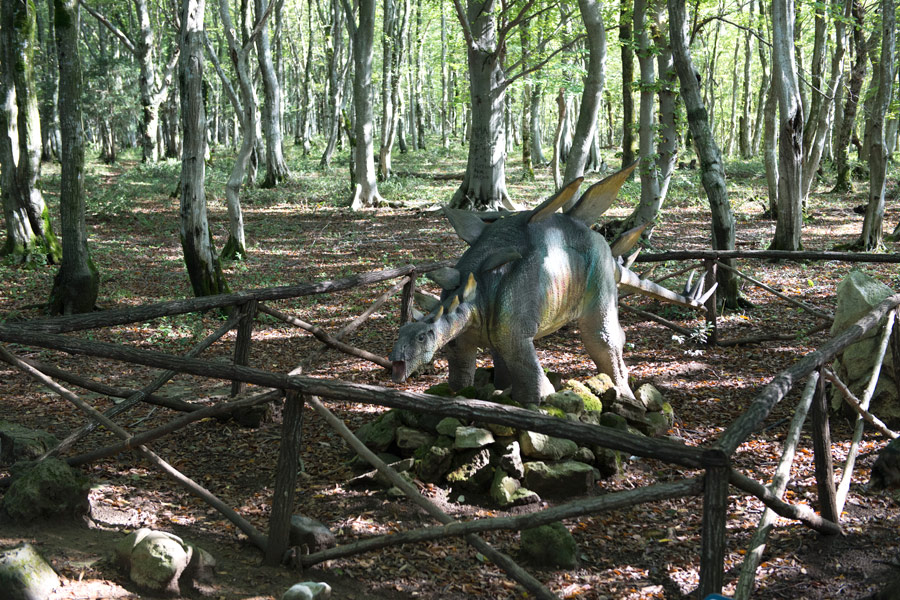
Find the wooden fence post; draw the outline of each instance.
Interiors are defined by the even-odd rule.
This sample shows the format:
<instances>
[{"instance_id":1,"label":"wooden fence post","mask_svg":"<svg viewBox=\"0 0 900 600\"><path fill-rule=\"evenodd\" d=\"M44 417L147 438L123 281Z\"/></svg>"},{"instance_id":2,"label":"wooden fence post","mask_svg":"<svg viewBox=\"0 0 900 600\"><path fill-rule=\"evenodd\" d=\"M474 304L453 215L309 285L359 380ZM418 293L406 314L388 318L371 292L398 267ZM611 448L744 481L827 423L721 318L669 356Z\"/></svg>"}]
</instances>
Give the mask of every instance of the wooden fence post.
<instances>
[{"instance_id":1,"label":"wooden fence post","mask_svg":"<svg viewBox=\"0 0 900 600\"><path fill-rule=\"evenodd\" d=\"M266 564L276 566L281 564L290 542L290 522L294 507L294 497L302 436L302 413L305 400L297 391L290 390L286 393L283 414L281 445L276 470L275 486L265 558Z\"/></svg>"},{"instance_id":2,"label":"wooden fence post","mask_svg":"<svg viewBox=\"0 0 900 600\"><path fill-rule=\"evenodd\" d=\"M705 474L703 504L699 596L701 600L711 594L720 593L724 584L724 569L726 518L728 499L729 466L707 466Z\"/></svg>"},{"instance_id":3,"label":"wooden fence post","mask_svg":"<svg viewBox=\"0 0 900 600\"><path fill-rule=\"evenodd\" d=\"M812 432L814 452L814 458L820 513L822 517L840 525L839 515L837 509L830 431L828 412L828 403L825 391L825 376L820 367L816 392L812 402Z\"/></svg>"},{"instance_id":4,"label":"wooden fence post","mask_svg":"<svg viewBox=\"0 0 900 600\"><path fill-rule=\"evenodd\" d=\"M404 286L401 303L400 323L401 325L405 324L411 320L414 294L416 289L416 280L417 274L415 270L409 272L409 282Z\"/></svg>"},{"instance_id":5,"label":"wooden fence post","mask_svg":"<svg viewBox=\"0 0 900 600\"><path fill-rule=\"evenodd\" d=\"M717 329L717 290L712 292L706 302L706 321L708 325L708 345L716 345L718 340ZM716 261L713 259L705 259L704 263L706 271L705 282L705 286L711 286L715 284L717 274Z\"/></svg>"},{"instance_id":6,"label":"wooden fence post","mask_svg":"<svg viewBox=\"0 0 900 600\"><path fill-rule=\"evenodd\" d=\"M237 337L234 351L233 364L237 366L245 366L248 364L254 320L257 312L257 300L251 300L239 307L242 314L241 319L237 327ZM232 381L231 396L236 396L245 388L246 384L236 380Z\"/></svg>"}]
</instances>

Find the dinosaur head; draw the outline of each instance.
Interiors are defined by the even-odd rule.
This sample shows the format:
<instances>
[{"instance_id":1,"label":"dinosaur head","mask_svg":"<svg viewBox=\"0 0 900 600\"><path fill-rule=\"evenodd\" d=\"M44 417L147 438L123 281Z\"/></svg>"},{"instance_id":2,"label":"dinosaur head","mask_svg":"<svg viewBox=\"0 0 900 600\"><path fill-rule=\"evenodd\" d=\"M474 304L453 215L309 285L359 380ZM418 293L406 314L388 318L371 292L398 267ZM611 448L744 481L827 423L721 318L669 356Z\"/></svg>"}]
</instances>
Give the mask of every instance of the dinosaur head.
<instances>
[{"instance_id":1,"label":"dinosaur head","mask_svg":"<svg viewBox=\"0 0 900 600\"><path fill-rule=\"evenodd\" d=\"M392 363L392 380L396 383L401 383L420 367L431 362L435 353L467 327L476 312L473 302L475 297L476 281L473 274L469 273L465 283L441 303L439 299L433 298L427 302L432 310L428 316L417 315L417 320L402 326L389 358ZM444 273L448 278L458 282L462 277L457 273Z\"/></svg>"},{"instance_id":2,"label":"dinosaur head","mask_svg":"<svg viewBox=\"0 0 900 600\"><path fill-rule=\"evenodd\" d=\"M406 380L415 370L431 361L435 353L439 348L439 342L434 320L427 318L421 321L411 322L401 327L398 338L389 357L392 363L392 380L396 383L400 383Z\"/></svg>"}]
</instances>

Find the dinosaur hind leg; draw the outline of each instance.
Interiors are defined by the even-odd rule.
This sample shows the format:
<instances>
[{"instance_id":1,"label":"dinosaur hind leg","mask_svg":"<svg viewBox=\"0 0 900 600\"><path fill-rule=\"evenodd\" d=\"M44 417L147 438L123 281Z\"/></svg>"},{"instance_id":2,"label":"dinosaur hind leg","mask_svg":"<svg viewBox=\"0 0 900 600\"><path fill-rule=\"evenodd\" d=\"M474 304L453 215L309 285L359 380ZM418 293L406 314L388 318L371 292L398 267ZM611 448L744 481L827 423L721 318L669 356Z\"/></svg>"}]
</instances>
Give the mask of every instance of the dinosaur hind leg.
<instances>
[{"instance_id":1,"label":"dinosaur hind leg","mask_svg":"<svg viewBox=\"0 0 900 600\"><path fill-rule=\"evenodd\" d=\"M588 353L595 363L599 371L608 375L619 393L628 398L634 398L633 394L628 385L628 371L623 359L623 351L625 336L618 320L617 309L597 310L579 320L579 325L583 342Z\"/></svg>"}]
</instances>

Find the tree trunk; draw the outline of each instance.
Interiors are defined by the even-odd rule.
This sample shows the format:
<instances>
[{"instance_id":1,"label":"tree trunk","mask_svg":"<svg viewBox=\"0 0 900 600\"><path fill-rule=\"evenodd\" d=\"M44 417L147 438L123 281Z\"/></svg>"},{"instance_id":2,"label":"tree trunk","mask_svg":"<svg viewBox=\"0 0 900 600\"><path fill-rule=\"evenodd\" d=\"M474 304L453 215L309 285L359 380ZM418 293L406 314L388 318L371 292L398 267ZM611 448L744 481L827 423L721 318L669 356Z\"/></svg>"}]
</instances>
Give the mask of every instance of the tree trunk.
<instances>
[{"instance_id":1,"label":"tree trunk","mask_svg":"<svg viewBox=\"0 0 900 600\"><path fill-rule=\"evenodd\" d=\"M42 148L37 93L34 70L34 52L36 37L36 14L33 2L29 0L2 0L2 20L4 24L0 33L0 91L3 100L0 109L0 168L2 172L0 187L7 231L7 238L0 255L11 256L22 262L32 261L58 263L61 256L60 244L53 232L49 216L39 184Z\"/></svg>"},{"instance_id":2,"label":"tree trunk","mask_svg":"<svg viewBox=\"0 0 900 600\"><path fill-rule=\"evenodd\" d=\"M326 32L326 38L331 38L331 45L326 50L328 61L329 76L328 83L328 114L325 123L327 139L326 146L320 161L320 168L326 168L330 165L340 134L340 115L343 96L344 70L341 66L343 59L343 38L341 24L343 10L340 5L340 0L331 0L331 23Z\"/></svg>"},{"instance_id":3,"label":"tree trunk","mask_svg":"<svg viewBox=\"0 0 900 600\"><path fill-rule=\"evenodd\" d=\"M441 141L441 147L448 151L450 145L449 140L451 131L449 102L450 98L450 82L448 56L447 22L445 11L445 3L440 3L441 17Z\"/></svg>"},{"instance_id":4,"label":"tree trunk","mask_svg":"<svg viewBox=\"0 0 900 600\"><path fill-rule=\"evenodd\" d=\"M726 156L734 156L737 128L737 104L738 94L733 89L731 95L730 118L726 150ZM734 52L733 55L731 81L737 83L740 42L738 38L735 38Z\"/></svg>"},{"instance_id":5,"label":"tree trunk","mask_svg":"<svg viewBox=\"0 0 900 600\"><path fill-rule=\"evenodd\" d=\"M677 74L674 66L671 45L668 39L666 28L667 24L663 18L664 6L660 1L654 13L655 21L655 43L657 50L659 113L659 128L658 157L660 203L665 201L672 174L676 165L678 136L677 113L678 100L677 95Z\"/></svg>"},{"instance_id":6,"label":"tree trunk","mask_svg":"<svg viewBox=\"0 0 900 600\"><path fill-rule=\"evenodd\" d=\"M471 33L471 39L467 40L467 57L471 110L471 129L466 172L462 183L450 201L450 207L484 210L514 209L507 192L505 175L506 139L503 123L503 110L505 98L506 79L502 66L502 45L498 44L497 31L493 13L487 9L493 0L468 0L466 15L461 9L460 0L456 0L458 17L465 20L463 27Z\"/></svg>"},{"instance_id":7,"label":"tree trunk","mask_svg":"<svg viewBox=\"0 0 900 600\"><path fill-rule=\"evenodd\" d=\"M256 18L266 20L262 25L256 38L257 53L265 99L262 112L262 122L266 145L266 170L262 187L273 188L280 182L290 177L290 172L283 153L283 135L281 126L282 112L282 91L273 62L269 36L267 12L269 0L255 0Z\"/></svg>"},{"instance_id":8,"label":"tree trunk","mask_svg":"<svg viewBox=\"0 0 900 600\"><path fill-rule=\"evenodd\" d=\"M770 81L766 98L764 104L765 108L764 117L764 160L767 184L768 198L768 214L770 218L775 219L778 213L778 200L779 178L777 146L777 95L772 82Z\"/></svg>"},{"instance_id":9,"label":"tree trunk","mask_svg":"<svg viewBox=\"0 0 900 600\"><path fill-rule=\"evenodd\" d=\"M353 97L356 116L355 121L356 144L354 150L354 156L356 184L350 210L356 210L377 205L382 199L378 191L374 158L374 141L373 137L374 125L372 99L369 91L371 86L374 39L375 0L359 0L359 23L355 22L352 14L348 9L346 18L353 41L354 76L353 87Z\"/></svg>"},{"instance_id":10,"label":"tree trunk","mask_svg":"<svg viewBox=\"0 0 900 600\"><path fill-rule=\"evenodd\" d=\"M801 190L803 202L805 206L822 157L827 132L831 129L831 125L834 115L834 102L821 100L819 91L813 90L813 98L810 105L818 112L807 119L807 123L814 133L804 138L809 141L809 147L804 146L805 152L802 173L802 186ZM835 97L841 82L843 70L843 59L846 47L845 22L850 19L851 0L838 0L844 2L843 15L835 20L835 47L832 55L830 73L827 87L823 88L823 78L820 74L818 89L831 98Z\"/></svg>"},{"instance_id":11,"label":"tree trunk","mask_svg":"<svg viewBox=\"0 0 900 600\"><path fill-rule=\"evenodd\" d=\"M392 173L392 152L394 143L401 132L400 122L403 110L400 88L401 65L405 44L406 31L409 19L409 0L387 0L384 4L383 27L383 70L382 93L383 113L380 150L379 155L379 176L382 181L389 179ZM402 9L398 4L402 1Z\"/></svg>"},{"instance_id":12,"label":"tree trunk","mask_svg":"<svg viewBox=\"0 0 900 600\"><path fill-rule=\"evenodd\" d=\"M793 0L773 0L772 11L773 33L773 62L774 84L779 106L779 167L778 210L775 235L769 249L794 251L802 249L801 237L802 219L802 194L801 190L803 123L802 105L794 49L794 23L795 13Z\"/></svg>"},{"instance_id":13,"label":"tree trunk","mask_svg":"<svg viewBox=\"0 0 900 600\"><path fill-rule=\"evenodd\" d=\"M751 47L751 33L749 30L744 33L744 54L742 96L741 105L741 116L739 120L739 149L741 158L748 159L752 157L750 128L751 130L750 113L750 107L751 61L752 56ZM753 15L754 0L751 0L750 5L749 14Z\"/></svg>"},{"instance_id":14,"label":"tree trunk","mask_svg":"<svg viewBox=\"0 0 900 600\"><path fill-rule=\"evenodd\" d=\"M181 179L180 235L186 266L195 296L203 296L222 293L228 290L218 257L215 255L208 223L205 192L206 117L203 99L203 76L204 66L203 53L205 0L183 0L181 20L179 75L183 139Z\"/></svg>"},{"instance_id":15,"label":"tree trunk","mask_svg":"<svg viewBox=\"0 0 900 600\"><path fill-rule=\"evenodd\" d=\"M42 161L48 161L55 157L58 159L60 155L60 137L58 111L58 64L53 19L48 17L46 33L41 44L44 50L47 63L44 73L42 85L41 106ZM48 16L53 14L53 0L47 0Z\"/></svg>"},{"instance_id":16,"label":"tree trunk","mask_svg":"<svg viewBox=\"0 0 900 600\"><path fill-rule=\"evenodd\" d=\"M140 134L142 149L142 161L147 162L157 162L160 154L157 145L157 130L159 126L159 106L163 97L157 87L157 78L154 52L155 48L147 0L135 0L135 6L137 13L140 31L135 48L135 55L140 67L139 83L142 115Z\"/></svg>"},{"instance_id":17,"label":"tree trunk","mask_svg":"<svg viewBox=\"0 0 900 600\"><path fill-rule=\"evenodd\" d=\"M861 236L858 244L863 251L877 250L883 244L883 221L885 205L886 174L888 155L887 143L885 137L885 122L891 99L891 90L894 77L895 25L896 24L894 0L881 0L882 32L881 52L877 74L873 72L873 77L877 76L878 86L870 121L872 128L871 145L869 149L869 198Z\"/></svg>"},{"instance_id":18,"label":"tree trunk","mask_svg":"<svg viewBox=\"0 0 900 600\"><path fill-rule=\"evenodd\" d=\"M529 74L524 77L522 96L522 117L521 121L522 139L522 176L524 181L533 181L535 176L532 158L532 141L529 106L532 93L532 78ZM522 51L522 59L523 67L527 68L529 63L531 50L530 21L527 20L520 25L520 44Z\"/></svg>"},{"instance_id":19,"label":"tree trunk","mask_svg":"<svg viewBox=\"0 0 900 600\"><path fill-rule=\"evenodd\" d=\"M841 122L841 127L834 145L835 165L837 173L835 186L832 192L839 193L852 192L848 154L848 150L855 125L855 120L859 102L859 96L867 69L868 53L868 46L866 42L864 28L864 10L860 0L852 0L853 35L855 55L846 91L847 97Z\"/></svg>"},{"instance_id":20,"label":"tree trunk","mask_svg":"<svg viewBox=\"0 0 900 600\"><path fill-rule=\"evenodd\" d=\"M633 59L632 6L633 0L620 0L620 14L619 37L621 48L622 80L622 117L623 121L622 144L622 168L627 167L635 161L634 150L634 133L633 129L634 117L634 102L632 92L634 73Z\"/></svg>"},{"instance_id":21,"label":"tree trunk","mask_svg":"<svg viewBox=\"0 0 900 600\"><path fill-rule=\"evenodd\" d=\"M311 143L309 131L310 113L313 109L312 103L310 102L311 92L311 75L313 67L313 61L314 41L312 19L312 7L308 6L307 10L308 22L308 43L301 91L299 120L298 129L295 133L295 145L302 145L304 157L308 155L311 149Z\"/></svg>"},{"instance_id":22,"label":"tree trunk","mask_svg":"<svg viewBox=\"0 0 900 600\"><path fill-rule=\"evenodd\" d=\"M680 82L691 134L700 161L701 171L701 180L709 200L712 219L712 249L735 249L735 220L728 200L723 161L709 125L708 114L702 102L701 90L696 71L691 60L687 39L684 0L668 0L670 35L674 63ZM739 296L736 278L729 269L718 269L719 290L727 307L736 309L739 305Z\"/></svg>"},{"instance_id":23,"label":"tree trunk","mask_svg":"<svg viewBox=\"0 0 900 600\"><path fill-rule=\"evenodd\" d=\"M560 169L562 149L563 141L562 143L564 129L567 113L567 108L565 100L564 89L560 89L556 99L558 111L558 118L557 125L554 136L553 155L551 162L551 167L555 190L561 189L563 185L562 175Z\"/></svg>"},{"instance_id":24,"label":"tree trunk","mask_svg":"<svg viewBox=\"0 0 900 600\"><path fill-rule=\"evenodd\" d=\"M416 117L415 121L416 143L418 149L422 150L426 149L425 106L423 90L425 86L424 38L425 32L422 14L422 0L417 0L417 9L416 13L417 17L416 56L416 81L413 87L415 100L414 105Z\"/></svg>"},{"instance_id":25,"label":"tree trunk","mask_svg":"<svg viewBox=\"0 0 900 600\"><path fill-rule=\"evenodd\" d=\"M77 0L54 0L54 17L59 70L59 113L61 132L61 156L60 211L63 247L60 268L55 277L49 303L51 314L72 314L88 312L94 309L99 289L99 274L92 260L88 246L85 215L84 174L84 141L81 110L82 88L82 74L78 46L80 25Z\"/></svg>"},{"instance_id":26,"label":"tree trunk","mask_svg":"<svg viewBox=\"0 0 900 600\"><path fill-rule=\"evenodd\" d=\"M771 80L771 74L768 68L768 61L770 50L766 40L767 28L765 14L766 2L762 0L759 3L759 15L757 21L756 36L758 40L757 46L762 74L762 79L758 95L755 121L756 125L753 129L752 154L756 155L759 149L764 127L761 126L769 115L764 113L767 100L770 94Z\"/></svg>"},{"instance_id":27,"label":"tree trunk","mask_svg":"<svg viewBox=\"0 0 900 600\"><path fill-rule=\"evenodd\" d=\"M657 130L655 102L656 96L656 73L654 61L655 50L650 38L651 28L648 12L654 23L659 20L651 16L657 9L646 0L634 0L634 33L637 37L638 43L637 51L640 73L640 96L639 137L641 197L638 205L622 226L624 231L650 222L643 235L648 238L662 203L658 175L656 138Z\"/></svg>"},{"instance_id":28,"label":"tree trunk","mask_svg":"<svg viewBox=\"0 0 900 600\"><path fill-rule=\"evenodd\" d=\"M529 125L531 144L531 155L533 164L544 165L547 161L543 153L543 141L541 123L541 109L543 86L542 82L534 82L531 93L528 110L529 118Z\"/></svg>"},{"instance_id":29,"label":"tree trunk","mask_svg":"<svg viewBox=\"0 0 900 600\"><path fill-rule=\"evenodd\" d=\"M607 54L605 29L602 17L601 4L598 0L579 0L580 11L587 34L589 53L587 69L575 133L566 161L566 168L562 184L566 185L583 176L586 163L591 151L591 145L597 130L597 115L600 109L605 81L605 65ZM573 197L566 209L576 202Z\"/></svg>"}]
</instances>

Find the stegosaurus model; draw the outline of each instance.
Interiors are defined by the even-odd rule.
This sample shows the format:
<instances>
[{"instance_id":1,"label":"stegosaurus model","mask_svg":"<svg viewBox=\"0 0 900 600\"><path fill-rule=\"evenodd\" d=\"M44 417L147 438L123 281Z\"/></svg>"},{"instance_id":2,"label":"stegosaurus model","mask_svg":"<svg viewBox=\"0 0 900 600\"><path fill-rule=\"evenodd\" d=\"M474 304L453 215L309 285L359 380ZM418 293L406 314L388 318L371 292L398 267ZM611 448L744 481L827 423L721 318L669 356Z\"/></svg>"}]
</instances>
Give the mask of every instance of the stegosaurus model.
<instances>
[{"instance_id":1,"label":"stegosaurus model","mask_svg":"<svg viewBox=\"0 0 900 600\"><path fill-rule=\"evenodd\" d=\"M506 214L492 223L485 223L476 213L444 209L457 234L471 245L453 268L440 269L428 276L443 288L440 300L433 298L430 314L402 326L390 356L393 382L401 383L419 367L431 361L436 351L445 346L449 364L449 384L454 391L473 384L478 348L489 348L494 359L496 388L512 386L512 398L519 403L537 403L555 391L539 364L533 340L554 332L570 321L576 321L586 350L602 373L608 374L619 394L633 399L623 358L624 333L618 321L616 286L690 307L701 308L712 288L701 298L702 281L681 295L636 276L620 257L639 239L641 228L626 233L610 246L602 236L589 228L612 204L623 182L635 167L631 166L591 186L566 213L556 212L574 196L582 180L577 180L533 210Z\"/></svg>"}]
</instances>

